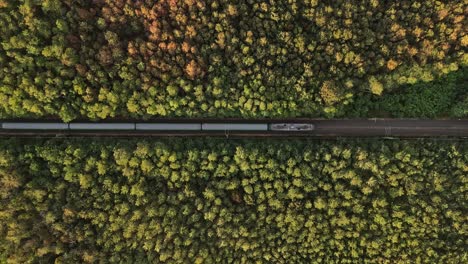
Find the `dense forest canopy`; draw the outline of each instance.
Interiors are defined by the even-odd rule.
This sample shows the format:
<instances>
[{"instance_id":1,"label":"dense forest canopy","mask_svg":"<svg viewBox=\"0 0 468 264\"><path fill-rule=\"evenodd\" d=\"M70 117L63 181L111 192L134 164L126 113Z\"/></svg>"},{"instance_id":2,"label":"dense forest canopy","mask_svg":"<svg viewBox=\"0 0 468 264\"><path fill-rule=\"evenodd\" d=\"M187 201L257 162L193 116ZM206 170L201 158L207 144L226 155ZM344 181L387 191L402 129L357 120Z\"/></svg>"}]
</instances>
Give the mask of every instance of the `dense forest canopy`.
<instances>
[{"instance_id":1,"label":"dense forest canopy","mask_svg":"<svg viewBox=\"0 0 468 264\"><path fill-rule=\"evenodd\" d=\"M468 263L467 237L468 141L297 140L158 139L154 140L100 139L0 139L0 263L413 263ZM358 5L354 1L283 0L0 0L0 118L25 117L40 118L58 116L66 122L82 117L94 120L117 117L364 117L369 116L418 117L468 117L468 44L467 1L441 0L361 0Z\"/></svg>"},{"instance_id":2,"label":"dense forest canopy","mask_svg":"<svg viewBox=\"0 0 468 264\"><path fill-rule=\"evenodd\" d=\"M468 166L468 142L420 140L406 141L349 140L323 141L270 140L240 141L219 139L139 140L104 140L100 139L72 140L55 139L17 140L1 139L0 144L0 262L23 263L90 263L94 262L145 263L447 263L466 263L468 259L466 249L467 233L466 198Z\"/></svg>"},{"instance_id":3,"label":"dense forest canopy","mask_svg":"<svg viewBox=\"0 0 468 264\"><path fill-rule=\"evenodd\" d=\"M346 109L357 101L360 108L373 104L368 95L385 96L389 91L403 92L406 85L429 82L465 66L468 62L466 51L468 43L465 1L405 0L400 1L364 0L357 4L351 1L285 0L166 0L159 1L129 0L0 0L0 117L40 117L56 115L67 121L80 117L98 119L119 116L135 117L168 116L239 116L246 117L343 116L350 112ZM448 90L450 102L454 109L445 109L438 114L465 116L468 102L465 87L456 87L461 90L453 94ZM410 105L419 99L411 97ZM418 115L418 111L408 111L412 115Z\"/></svg>"}]
</instances>

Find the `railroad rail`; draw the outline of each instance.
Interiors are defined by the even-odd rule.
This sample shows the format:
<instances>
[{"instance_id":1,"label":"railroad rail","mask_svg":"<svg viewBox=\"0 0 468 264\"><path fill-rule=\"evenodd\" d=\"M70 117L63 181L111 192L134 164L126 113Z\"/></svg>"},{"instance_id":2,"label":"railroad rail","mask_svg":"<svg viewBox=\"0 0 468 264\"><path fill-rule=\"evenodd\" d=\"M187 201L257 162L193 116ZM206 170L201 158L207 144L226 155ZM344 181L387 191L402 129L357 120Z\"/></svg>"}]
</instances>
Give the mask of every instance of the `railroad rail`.
<instances>
[{"instance_id":1,"label":"railroad rail","mask_svg":"<svg viewBox=\"0 0 468 264\"><path fill-rule=\"evenodd\" d=\"M123 120L114 120L98 122L80 121L66 123L55 120L40 121L36 120L0 120L0 136L12 137L17 136L62 136L66 137L81 136L127 137L150 136L166 137L179 136L211 136L234 137L457 137L468 138L468 119L432 120L404 119L335 119L331 120L317 119L199 119L159 119L146 121Z\"/></svg>"}]
</instances>

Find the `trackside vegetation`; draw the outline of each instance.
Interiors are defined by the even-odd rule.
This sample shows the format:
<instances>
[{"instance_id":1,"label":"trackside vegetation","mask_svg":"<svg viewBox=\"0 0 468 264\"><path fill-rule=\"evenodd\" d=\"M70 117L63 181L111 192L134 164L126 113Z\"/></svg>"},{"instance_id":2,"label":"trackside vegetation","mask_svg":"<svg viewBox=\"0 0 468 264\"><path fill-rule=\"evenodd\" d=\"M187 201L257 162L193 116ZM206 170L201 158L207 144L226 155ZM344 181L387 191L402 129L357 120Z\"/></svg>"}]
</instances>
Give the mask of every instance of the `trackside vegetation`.
<instances>
[{"instance_id":1,"label":"trackside vegetation","mask_svg":"<svg viewBox=\"0 0 468 264\"><path fill-rule=\"evenodd\" d=\"M100 119L119 116L136 118L161 117L294 117L298 116L319 117L348 116L345 108L357 101L368 107L368 95L391 99L408 85L429 83L468 64L465 1L407 0L398 1L364 0L357 4L351 1L285 0L231 0L166 0L160 1L138 0L94 0L60 1L0 0L0 103L0 117L34 117L59 116L66 121L81 118ZM466 103L460 109L447 112L451 116L466 115ZM437 98L439 91L425 88L421 92ZM418 98L409 96L409 104L417 103ZM411 115L421 114L410 110Z\"/></svg>"},{"instance_id":2,"label":"trackside vegetation","mask_svg":"<svg viewBox=\"0 0 468 264\"><path fill-rule=\"evenodd\" d=\"M457 117L461 118L468 117L468 68L464 67L441 78L427 83L421 82L415 84L402 86L398 91L391 92L384 96L379 96L368 94L359 97L351 104L344 108L342 115L350 117L414 117L424 118Z\"/></svg>"},{"instance_id":3,"label":"trackside vegetation","mask_svg":"<svg viewBox=\"0 0 468 264\"><path fill-rule=\"evenodd\" d=\"M71 139L29 140L1 139L0 144L0 262L23 263L274 263L466 263L468 256L466 250L466 197L468 166L468 142L420 140L409 141L343 140L332 141L280 140L240 141L219 139L123 140Z\"/></svg>"}]
</instances>

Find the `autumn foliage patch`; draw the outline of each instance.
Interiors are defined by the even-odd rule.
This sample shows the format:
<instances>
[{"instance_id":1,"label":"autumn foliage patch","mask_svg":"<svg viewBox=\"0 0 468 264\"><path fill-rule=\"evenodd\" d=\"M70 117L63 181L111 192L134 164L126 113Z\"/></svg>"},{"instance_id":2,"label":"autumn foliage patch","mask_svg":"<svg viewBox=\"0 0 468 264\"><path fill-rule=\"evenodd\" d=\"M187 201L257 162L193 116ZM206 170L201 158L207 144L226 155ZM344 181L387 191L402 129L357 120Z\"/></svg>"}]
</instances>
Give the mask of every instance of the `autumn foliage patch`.
<instances>
[{"instance_id":1,"label":"autumn foliage patch","mask_svg":"<svg viewBox=\"0 0 468 264\"><path fill-rule=\"evenodd\" d=\"M284 117L303 116L331 116L344 115L343 107L352 103L363 95L370 93L383 96L403 85L430 81L467 64L466 7L462 1L437 1L433 0L399 1L367 0L361 2L304 0L270 1L245 0L223 1L174 0L152 1L134 0L24 1L0 1L0 117L39 117L58 115L66 121L81 117L99 119L117 116L135 117L198 116Z\"/></svg>"}]
</instances>

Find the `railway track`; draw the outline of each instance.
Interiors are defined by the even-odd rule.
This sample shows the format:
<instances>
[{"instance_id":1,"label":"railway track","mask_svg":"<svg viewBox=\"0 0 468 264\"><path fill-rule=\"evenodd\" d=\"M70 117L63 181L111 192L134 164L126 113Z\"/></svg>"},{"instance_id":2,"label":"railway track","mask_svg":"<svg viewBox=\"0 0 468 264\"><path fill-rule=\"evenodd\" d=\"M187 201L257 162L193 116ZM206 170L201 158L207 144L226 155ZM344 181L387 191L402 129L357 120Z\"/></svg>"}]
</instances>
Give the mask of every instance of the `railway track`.
<instances>
[{"instance_id":1,"label":"railway track","mask_svg":"<svg viewBox=\"0 0 468 264\"><path fill-rule=\"evenodd\" d=\"M302 137L321 138L344 137L401 137L410 138L433 137L449 137L468 138L468 119L434 120L404 119L343 119L339 120L307 119L300 119L155 119L147 121L129 120L111 120L99 122L93 122L82 120L76 122L64 123L58 120L0 120L0 136L9 137L131 137L195 137L199 136L224 137Z\"/></svg>"}]
</instances>

